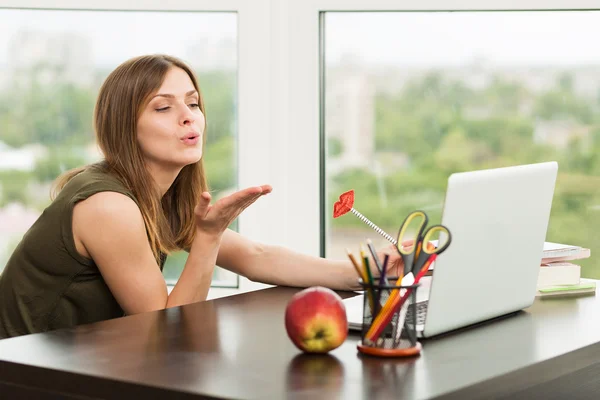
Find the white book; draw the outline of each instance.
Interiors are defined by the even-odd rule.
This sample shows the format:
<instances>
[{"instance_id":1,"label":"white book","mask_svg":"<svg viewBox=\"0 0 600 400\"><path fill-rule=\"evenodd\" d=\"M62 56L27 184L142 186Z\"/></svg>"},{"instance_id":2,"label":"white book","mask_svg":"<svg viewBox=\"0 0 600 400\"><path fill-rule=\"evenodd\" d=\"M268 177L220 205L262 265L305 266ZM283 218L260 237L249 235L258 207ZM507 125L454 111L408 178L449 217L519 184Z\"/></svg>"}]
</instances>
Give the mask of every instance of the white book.
<instances>
[{"instance_id":1,"label":"white book","mask_svg":"<svg viewBox=\"0 0 600 400\"><path fill-rule=\"evenodd\" d=\"M544 242L544 249L542 255L542 264L554 261L562 261L590 258L590 249L578 246L548 242Z\"/></svg>"},{"instance_id":2,"label":"white book","mask_svg":"<svg viewBox=\"0 0 600 400\"><path fill-rule=\"evenodd\" d=\"M559 263L554 263L543 265L539 268L538 280L537 284L538 288L560 285L576 285L580 283L581 273L581 267L578 265L566 262Z\"/></svg>"},{"instance_id":3,"label":"white book","mask_svg":"<svg viewBox=\"0 0 600 400\"><path fill-rule=\"evenodd\" d=\"M578 253L582 248L581 246L570 245L558 243L550 242L545 242L543 250L543 258L560 257Z\"/></svg>"}]
</instances>

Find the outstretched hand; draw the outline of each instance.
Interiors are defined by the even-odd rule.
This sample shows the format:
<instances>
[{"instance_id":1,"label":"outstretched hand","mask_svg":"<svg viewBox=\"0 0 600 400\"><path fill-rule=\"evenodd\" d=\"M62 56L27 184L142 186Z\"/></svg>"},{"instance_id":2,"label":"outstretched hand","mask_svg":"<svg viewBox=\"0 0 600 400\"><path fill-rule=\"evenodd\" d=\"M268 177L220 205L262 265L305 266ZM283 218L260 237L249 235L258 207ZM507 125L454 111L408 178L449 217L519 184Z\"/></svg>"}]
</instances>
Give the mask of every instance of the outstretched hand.
<instances>
[{"instance_id":1,"label":"outstretched hand","mask_svg":"<svg viewBox=\"0 0 600 400\"><path fill-rule=\"evenodd\" d=\"M220 199L215 204L210 204L211 200L211 195L207 192L203 192L199 201L194 210L197 229L206 233L216 235L222 234L227 228L241 213L245 209L255 202L259 198L271 192L273 188L269 185L261 185L263 186L250 187L239 191Z\"/></svg>"}]
</instances>

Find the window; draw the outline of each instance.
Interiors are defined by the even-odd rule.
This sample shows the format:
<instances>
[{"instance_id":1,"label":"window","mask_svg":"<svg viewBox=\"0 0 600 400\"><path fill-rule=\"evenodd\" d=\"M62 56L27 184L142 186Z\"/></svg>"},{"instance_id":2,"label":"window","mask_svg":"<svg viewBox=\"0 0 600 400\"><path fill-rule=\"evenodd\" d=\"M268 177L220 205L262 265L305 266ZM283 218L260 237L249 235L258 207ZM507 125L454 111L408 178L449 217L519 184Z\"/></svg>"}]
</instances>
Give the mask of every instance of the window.
<instances>
[{"instance_id":1,"label":"window","mask_svg":"<svg viewBox=\"0 0 600 400\"><path fill-rule=\"evenodd\" d=\"M96 148L92 128L92 114L99 87L110 71L127 59L139 54L165 53L177 56L189 63L196 72L205 99L208 125L205 161L209 182L215 199L237 189L237 101L238 83L237 14L232 12L70 11L66 10L0 9L0 25L4 28L0 46L0 272L23 234L49 203L49 188L52 181L64 170L99 160L101 156ZM168 257L164 272L167 282L174 285L183 267L187 253L179 253ZM238 275L217 267L213 280L213 286L238 287Z\"/></svg>"},{"instance_id":2,"label":"window","mask_svg":"<svg viewBox=\"0 0 600 400\"><path fill-rule=\"evenodd\" d=\"M8 84L8 45L18 28L17 12L36 16L30 24L39 30L56 23L49 16L61 14L93 16L114 22L104 43L130 46L123 52L111 51L114 61L103 61L107 71L134 52L179 51L139 36L153 37L142 22L157 16L169 22L180 17L189 22L178 46L196 41L197 36L210 40L228 39L234 65L225 91L232 89L230 112L234 147L228 154L215 142L206 162L218 163L220 154L233 160L234 172L217 169L209 175L212 187L231 178L237 188L269 182L275 191L241 214L237 227L244 236L260 242L282 245L304 253L347 259L342 248L364 239L365 232L380 245L388 243L352 217L331 219L333 201L352 182L367 182L357 187L356 208L394 236L400 222L395 218L416 204L427 206L433 220L439 218L447 171L555 159L560 162L560 173L547 239L586 245L595 251L597 214L596 177L598 98L596 82L597 54L586 43L599 33L591 21L599 16L585 0L526 1L513 4L515 11L498 11L506 7L506 2L462 0L416 2L408 0L266 0L213 2L208 0L173 0L163 6L128 3L126 11L119 0L90 0L83 11L57 10L74 4L69 0L0 0L0 7L32 7L28 10L0 9L2 18L3 37L0 42L1 97L6 96ZM0 174L6 173L5 162L18 163L7 179L2 177L1 215L10 227L0 226L0 248L36 217L41 205L27 206L32 212L13 218L24 209L5 205L5 196L17 197L23 192L21 174L33 175L38 147L5 143L0 151ZM240 277L239 288L212 290L231 293L265 287ZM182 54L199 73L204 92L210 90L197 57ZM47 194L37 182L26 189L47 202ZM594 258L582 262L585 276L594 277ZM217 107L228 103L215 88L217 94L205 99ZM0 119L0 142L15 127ZM61 169L70 166L69 159L87 154L77 151L72 155L61 154ZM79 25L74 17L68 26L85 31L94 19ZM417 180L429 171L432 175L426 188ZM0 104L0 118L6 118L6 104ZM235 284L232 275L217 279ZM50 104L44 114L52 112L58 105ZM92 30L100 32L108 25L100 24ZM198 44L197 51L208 49L206 44ZM94 64L97 50L90 46ZM93 82L102 80L100 71ZM406 101L409 92L415 99Z\"/></svg>"},{"instance_id":3,"label":"window","mask_svg":"<svg viewBox=\"0 0 600 400\"><path fill-rule=\"evenodd\" d=\"M351 214L333 220L331 214L333 204L344 190L355 189L355 208L395 238L404 216L413 209L425 209L433 223L439 223L448 175L454 172L554 160L559 161L559 173L546 240L581 245L599 251L597 227L600 220L600 53L589 48L588 39L600 36L600 11L460 11L456 12L325 12L322 17L323 70L323 139L325 188L322 200L322 217L325 222L325 254L329 257L345 257L345 248L371 238L378 247L390 244ZM592 258L581 261L583 276L600 278L600 259Z\"/></svg>"}]
</instances>

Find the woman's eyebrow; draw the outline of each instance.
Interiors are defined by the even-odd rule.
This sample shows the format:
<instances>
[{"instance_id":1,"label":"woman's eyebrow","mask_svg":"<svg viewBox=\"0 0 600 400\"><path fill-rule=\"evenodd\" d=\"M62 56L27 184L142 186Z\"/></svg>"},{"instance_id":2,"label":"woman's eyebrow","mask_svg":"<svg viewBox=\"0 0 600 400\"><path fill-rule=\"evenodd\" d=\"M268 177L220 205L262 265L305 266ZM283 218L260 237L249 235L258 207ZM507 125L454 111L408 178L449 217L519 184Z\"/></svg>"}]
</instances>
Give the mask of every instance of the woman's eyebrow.
<instances>
[{"instance_id":1,"label":"woman's eyebrow","mask_svg":"<svg viewBox=\"0 0 600 400\"><path fill-rule=\"evenodd\" d=\"M153 98L158 97L175 98L176 97L172 94L164 93L158 93L160 94L156 94ZM197 93L196 89L189 91L185 94L185 97L188 97L193 95Z\"/></svg>"}]
</instances>

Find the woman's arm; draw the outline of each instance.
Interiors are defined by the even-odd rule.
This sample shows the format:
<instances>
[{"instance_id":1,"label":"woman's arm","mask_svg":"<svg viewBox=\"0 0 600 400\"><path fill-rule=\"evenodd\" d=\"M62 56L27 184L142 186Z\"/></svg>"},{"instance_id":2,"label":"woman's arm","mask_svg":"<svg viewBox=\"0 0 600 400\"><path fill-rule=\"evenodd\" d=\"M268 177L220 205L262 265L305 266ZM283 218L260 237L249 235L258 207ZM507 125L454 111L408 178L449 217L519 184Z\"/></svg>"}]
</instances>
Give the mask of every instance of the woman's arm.
<instances>
[{"instance_id":1,"label":"woman's arm","mask_svg":"<svg viewBox=\"0 0 600 400\"><path fill-rule=\"evenodd\" d=\"M217 264L222 267L244 276L251 280L269 284L300 287L323 286L339 290L355 290L361 288L358 284L358 275L349 260L334 260L306 255L278 246L266 245L254 242L231 230L227 230L223 236L217 259ZM389 266L395 270L401 262L399 256L393 252L386 250L390 255ZM371 268L373 272L377 274L376 268Z\"/></svg>"},{"instance_id":2,"label":"woman's arm","mask_svg":"<svg viewBox=\"0 0 600 400\"><path fill-rule=\"evenodd\" d=\"M197 236L190 250L190 254L180 278L169 296L166 284L149 245L144 222L139 207L128 197L116 192L101 192L77 204L73 212L73 230L75 239L84 247L81 252L94 260L113 295L127 314L134 314L204 300L209 289L219 245L219 238L215 236L201 235Z\"/></svg>"},{"instance_id":3,"label":"woman's arm","mask_svg":"<svg viewBox=\"0 0 600 400\"><path fill-rule=\"evenodd\" d=\"M243 210L261 196L270 192L270 186L244 189L220 200L213 205L210 204L211 197L207 192L203 193L194 211L196 216L196 234L181 276L169 296L165 281L153 255L148 240L145 226L140 210L133 200L123 194L112 192L102 192L94 195L76 205L73 212L73 232L76 246L81 254L94 260L113 295L126 313L131 314L160 309L205 300L209 289L222 237L227 227Z\"/></svg>"}]
</instances>

